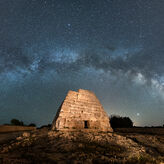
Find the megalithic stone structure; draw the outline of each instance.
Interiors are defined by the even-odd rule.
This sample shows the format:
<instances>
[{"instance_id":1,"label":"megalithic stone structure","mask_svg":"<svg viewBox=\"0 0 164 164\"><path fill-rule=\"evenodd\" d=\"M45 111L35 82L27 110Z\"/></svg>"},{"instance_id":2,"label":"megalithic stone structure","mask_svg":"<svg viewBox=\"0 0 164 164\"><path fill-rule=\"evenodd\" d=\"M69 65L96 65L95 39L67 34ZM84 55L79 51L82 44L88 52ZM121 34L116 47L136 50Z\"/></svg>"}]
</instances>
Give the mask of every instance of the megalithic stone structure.
<instances>
[{"instance_id":1,"label":"megalithic stone structure","mask_svg":"<svg viewBox=\"0 0 164 164\"><path fill-rule=\"evenodd\" d=\"M93 92L87 90L79 89L78 92L73 91L69 91L65 99L59 108L52 124L52 130L83 130L88 129L100 131L108 131L112 132L113 131L111 127L109 122L109 118L107 114L104 110L103 107L100 102L96 96Z\"/></svg>"}]
</instances>

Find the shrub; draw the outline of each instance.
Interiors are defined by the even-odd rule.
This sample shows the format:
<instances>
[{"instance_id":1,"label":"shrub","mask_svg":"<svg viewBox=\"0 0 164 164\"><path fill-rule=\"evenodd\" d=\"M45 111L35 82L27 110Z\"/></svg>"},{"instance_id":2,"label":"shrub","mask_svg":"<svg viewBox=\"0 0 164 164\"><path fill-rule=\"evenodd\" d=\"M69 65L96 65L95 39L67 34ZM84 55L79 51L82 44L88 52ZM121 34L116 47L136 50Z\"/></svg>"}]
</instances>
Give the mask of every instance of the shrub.
<instances>
[{"instance_id":1,"label":"shrub","mask_svg":"<svg viewBox=\"0 0 164 164\"><path fill-rule=\"evenodd\" d=\"M133 127L133 123L131 119L128 117L123 117L112 115L110 118L110 123L113 129L114 128L129 128Z\"/></svg>"},{"instance_id":2,"label":"shrub","mask_svg":"<svg viewBox=\"0 0 164 164\"><path fill-rule=\"evenodd\" d=\"M11 122L11 125L23 126L25 124L23 122L16 119L13 119L9 122Z\"/></svg>"},{"instance_id":3,"label":"shrub","mask_svg":"<svg viewBox=\"0 0 164 164\"><path fill-rule=\"evenodd\" d=\"M32 123L31 123L27 126L36 127L36 124Z\"/></svg>"}]
</instances>

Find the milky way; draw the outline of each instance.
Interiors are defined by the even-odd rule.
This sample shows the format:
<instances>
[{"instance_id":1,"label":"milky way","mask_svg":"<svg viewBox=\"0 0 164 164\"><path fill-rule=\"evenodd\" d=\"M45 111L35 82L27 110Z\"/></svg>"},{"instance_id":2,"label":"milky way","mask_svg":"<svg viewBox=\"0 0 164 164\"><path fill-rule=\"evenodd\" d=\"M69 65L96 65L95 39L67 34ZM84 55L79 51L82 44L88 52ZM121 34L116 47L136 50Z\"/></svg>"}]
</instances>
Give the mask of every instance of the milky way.
<instances>
[{"instance_id":1,"label":"milky way","mask_svg":"<svg viewBox=\"0 0 164 164\"><path fill-rule=\"evenodd\" d=\"M162 0L100 0L15 0L0 0L0 79L1 83L0 88L0 123L8 123L13 117L22 120L27 124L31 122L41 125L51 123L58 107L59 107L65 96L68 90L76 90L80 88L87 89L94 91L102 103L109 115L114 114L124 116L128 116L133 120L135 125L164 125L164 119L164 30L164 1Z\"/></svg>"}]
</instances>

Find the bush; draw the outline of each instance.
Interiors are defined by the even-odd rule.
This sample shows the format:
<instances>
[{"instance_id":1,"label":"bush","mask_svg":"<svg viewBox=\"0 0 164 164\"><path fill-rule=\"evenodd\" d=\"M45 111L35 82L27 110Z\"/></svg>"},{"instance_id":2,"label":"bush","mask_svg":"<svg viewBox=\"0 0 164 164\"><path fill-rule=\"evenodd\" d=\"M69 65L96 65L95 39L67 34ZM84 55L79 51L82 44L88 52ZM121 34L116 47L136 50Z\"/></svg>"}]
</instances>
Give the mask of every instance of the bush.
<instances>
[{"instance_id":1,"label":"bush","mask_svg":"<svg viewBox=\"0 0 164 164\"><path fill-rule=\"evenodd\" d=\"M31 123L27 126L36 127L36 124L32 123Z\"/></svg>"},{"instance_id":2,"label":"bush","mask_svg":"<svg viewBox=\"0 0 164 164\"><path fill-rule=\"evenodd\" d=\"M129 128L133 127L133 123L131 119L128 117L122 117L113 115L113 116L110 117L110 123L113 129L114 128Z\"/></svg>"},{"instance_id":3,"label":"bush","mask_svg":"<svg viewBox=\"0 0 164 164\"><path fill-rule=\"evenodd\" d=\"M11 122L11 125L23 126L25 124L23 122L16 119L13 119L9 122Z\"/></svg>"}]
</instances>

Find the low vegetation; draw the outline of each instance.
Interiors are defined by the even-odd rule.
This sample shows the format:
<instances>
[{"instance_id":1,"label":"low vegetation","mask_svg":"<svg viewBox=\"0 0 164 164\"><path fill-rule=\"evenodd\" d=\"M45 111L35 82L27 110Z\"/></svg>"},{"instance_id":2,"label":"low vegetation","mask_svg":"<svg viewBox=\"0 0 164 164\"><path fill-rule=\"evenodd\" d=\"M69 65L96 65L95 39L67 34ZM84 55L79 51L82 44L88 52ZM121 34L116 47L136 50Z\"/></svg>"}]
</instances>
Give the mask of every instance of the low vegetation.
<instances>
[{"instance_id":1,"label":"low vegetation","mask_svg":"<svg viewBox=\"0 0 164 164\"><path fill-rule=\"evenodd\" d=\"M18 119L13 119L10 121L11 125L21 126L25 126L24 125L23 121L19 121Z\"/></svg>"},{"instance_id":2,"label":"low vegetation","mask_svg":"<svg viewBox=\"0 0 164 164\"><path fill-rule=\"evenodd\" d=\"M25 125L24 122L14 118L15 119L11 119L10 124L6 124L9 125L22 126L27 126L36 127L36 124L32 123L28 124L30 125Z\"/></svg>"},{"instance_id":3,"label":"low vegetation","mask_svg":"<svg viewBox=\"0 0 164 164\"><path fill-rule=\"evenodd\" d=\"M131 119L128 117L124 117L113 115L110 117L110 122L111 126L113 129L116 128L129 128L133 127L133 123Z\"/></svg>"}]
</instances>

